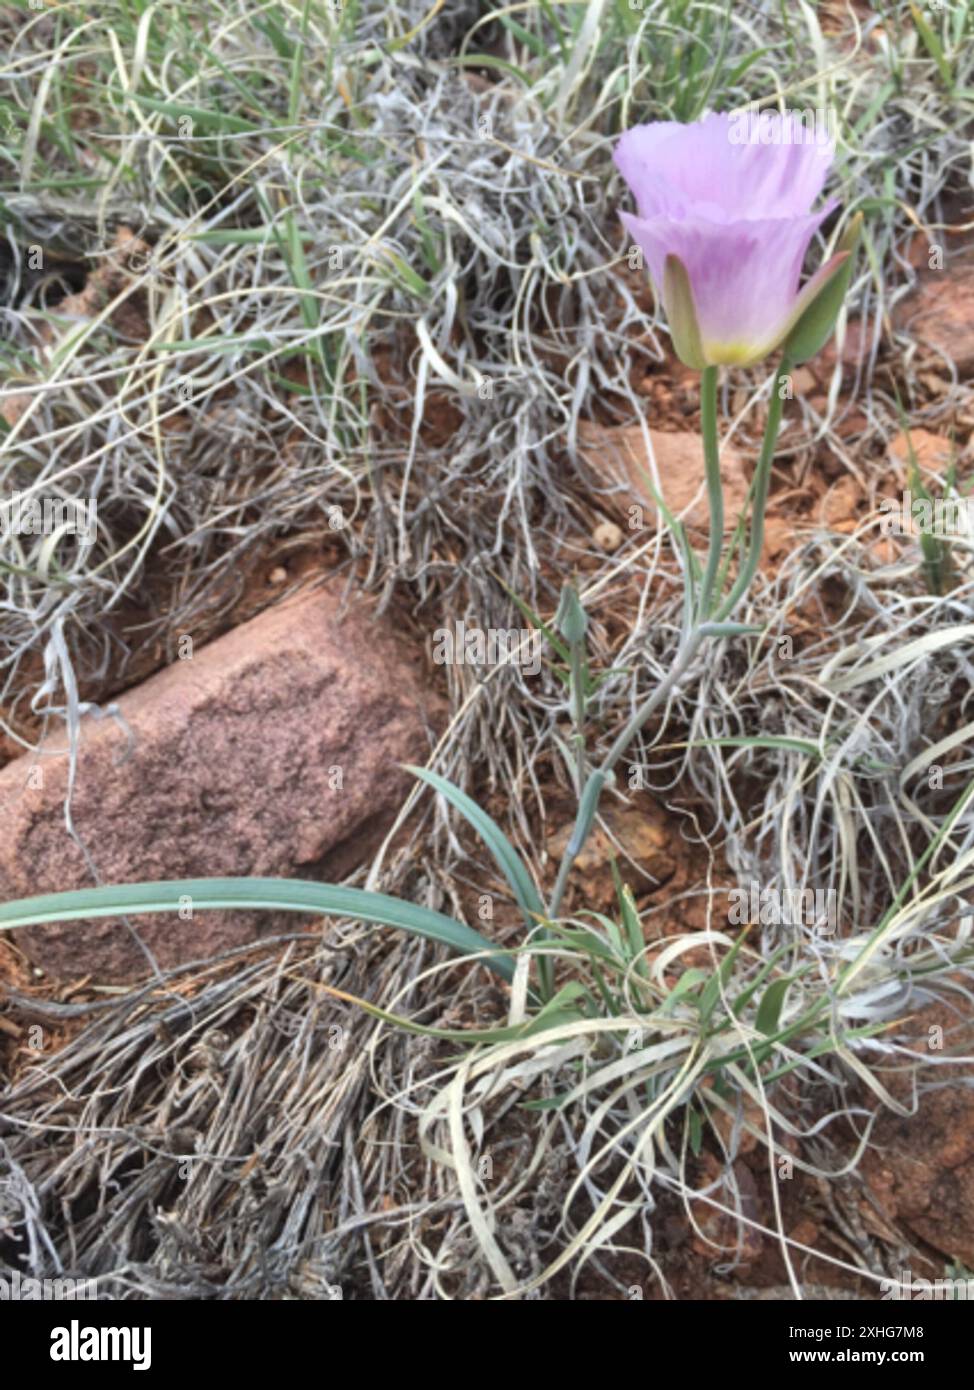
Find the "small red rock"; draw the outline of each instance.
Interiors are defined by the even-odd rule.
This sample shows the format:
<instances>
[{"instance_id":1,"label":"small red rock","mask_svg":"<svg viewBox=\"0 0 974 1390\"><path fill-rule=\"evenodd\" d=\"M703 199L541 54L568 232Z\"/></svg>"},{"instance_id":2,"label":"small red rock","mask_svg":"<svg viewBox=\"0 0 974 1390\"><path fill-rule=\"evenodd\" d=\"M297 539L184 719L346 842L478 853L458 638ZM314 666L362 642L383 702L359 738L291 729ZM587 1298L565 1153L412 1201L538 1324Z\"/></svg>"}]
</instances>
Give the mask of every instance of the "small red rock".
<instances>
[{"instance_id":1,"label":"small red rock","mask_svg":"<svg viewBox=\"0 0 974 1390\"><path fill-rule=\"evenodd\" d=\"M645 511L645 525L656 527L658 515L650 484L652 477L642 426L609 428L583 421L579 428L579 450L589 466L609 482L622 482L627 490L620 498L620 506L627 510L633 503ZM703 447L698 433L653 431L650 436L656 461L662 495L668 509L692 528L706 529L710 521L705 486ZM726 528L733 528L747 498L749 483L741 457L732 447L721 451L721 460Z\"/></svg>"}]
</instances>

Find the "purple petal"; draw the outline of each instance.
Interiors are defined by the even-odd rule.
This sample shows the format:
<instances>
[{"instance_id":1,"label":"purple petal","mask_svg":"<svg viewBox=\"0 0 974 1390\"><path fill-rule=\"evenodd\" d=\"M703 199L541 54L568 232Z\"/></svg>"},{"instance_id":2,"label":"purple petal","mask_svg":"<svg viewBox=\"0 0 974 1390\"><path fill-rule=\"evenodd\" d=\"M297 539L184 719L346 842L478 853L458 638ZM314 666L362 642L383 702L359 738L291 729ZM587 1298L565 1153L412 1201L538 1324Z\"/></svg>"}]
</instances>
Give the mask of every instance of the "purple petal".
<instances>
[{"instance_id":1,"label":"purple petal","mask_svg":"<svg viewBox=\"0 0 974 1390\"><path fill-rule=\"evenodd\" d=\"M614 153L615 162L634 193L641 217L701 218L715 222L792 217L807 213L820 193L835 152L831 142L807 141L816 133L792 116L765 118L765 128L777 138L774 144L740 138L758 129L739 116L714 113L691 125L664 121L635 127L621 136Z\"/></svg>"},{"instance_id":2,"label":"purple petal","mask_svg":"<svg viewBox=\"0 0 974 1390\"><path fill-rule=\"evenodd\" d=\"M649 219L622 213L622 220L636 243L642 248L658 292L662 289L665 257L676 254L686 267L692 287L701 337L709 360L740 363L758 360L776 347L795 305L803 261L814 232L837 204L834 200L817 212L799 216L714 222L697 215L680 222L662 214Z\"/></svg>"}]
</instances>

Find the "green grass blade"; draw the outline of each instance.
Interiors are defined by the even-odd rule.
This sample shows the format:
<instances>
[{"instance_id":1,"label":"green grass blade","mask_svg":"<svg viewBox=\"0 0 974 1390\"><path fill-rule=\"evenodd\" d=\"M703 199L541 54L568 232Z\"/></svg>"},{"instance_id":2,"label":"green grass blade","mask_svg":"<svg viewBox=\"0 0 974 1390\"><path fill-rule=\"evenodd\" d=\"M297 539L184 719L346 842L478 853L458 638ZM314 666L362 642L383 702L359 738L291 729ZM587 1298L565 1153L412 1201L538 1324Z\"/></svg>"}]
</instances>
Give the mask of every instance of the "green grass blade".
<instances>
[{"instance_id":1,"label":"green grass blade","mask_svg":"<svg viewBox=\"0 0 974 1390\"><path fill-rule=\"evenodd\" d=\"M935 63L948 91L953 90L953 75L949 64L946 59L942 46L938 37L931 27L926 21L919 7L914 3L910 3L910 10L919 35L928 53Z\"/></svg>"},{"instance_id":2,"label":"green grass blade","mask_svg":"<svg viewBox=\"0 0 974 1390\"><path fill-rule=\"evenodd\" d=\"M263 878L208 878L115 885L25 898L0 905L0 930L75 919L178 910L189 903L193 910L236 909L283 910L354 918L373 924L394 927L447 946L462 954L496 951L495 945L470 927L443 914L384 894L302 880ZM507 952L492 955L484 962L508 981L513 977L513 965Z\"/></svg>"},{"instance_id":3,"label":"green grass blade","mask_svg":"<svg viewBox=\"0 0 974 1390\"><path fill-rule=\"evenodd\" d=\"M721 996L722 987L726 988L727 983L750 929L747 925L741 932L717 969L701 993L699 1008L702 1022L707 1023Z\"/></svg>"},{"instance_id":4,"label":"green grass blade","mask_svg":"<svg viewBox=\"0 0 974 1390\"><path fill-rule=\"evenodd\" d=\"M455 809L464 817L477 833L493 857L509 885L529 927L533 929L545 914L544 907L524 862L499 827L471 798L440 775L418 766L407 765L409 771L442 794Z\"/></svg>"},{"instance_id":5,"label":"green grass blade","mask_svg":"<svg viewBox=\"0 0 974 1390\"><path fill-rule=\"evenodd\" d=\"M794 977L790 975L773 980L764 993L757 1011L756 1026L759 1031L770 1037L776 1033L782 1009L788 989Z\"/></svg>"}]
</instances>

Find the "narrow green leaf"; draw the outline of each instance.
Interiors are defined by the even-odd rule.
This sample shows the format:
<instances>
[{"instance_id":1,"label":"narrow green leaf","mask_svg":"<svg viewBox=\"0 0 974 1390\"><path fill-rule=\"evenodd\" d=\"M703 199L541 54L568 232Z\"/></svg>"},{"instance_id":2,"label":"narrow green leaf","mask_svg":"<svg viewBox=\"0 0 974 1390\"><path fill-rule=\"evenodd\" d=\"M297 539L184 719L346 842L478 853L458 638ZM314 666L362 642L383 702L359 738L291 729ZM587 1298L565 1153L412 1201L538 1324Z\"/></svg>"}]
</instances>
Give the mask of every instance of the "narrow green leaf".
<instances>
[{"instance_id":1,"label":"narrow green leaf","mask_svg":"<svg viewBox=\"0 0 974 1390\"><path fill-rule=\"evenodd\" d=\"M930 56L934 61L949 92L953 86L953 75L944 53L943 48L937 35L927 22L918 6L912 0L909 7L917 30Z\"/></svg>"},{"instance_id":2,"label":"narrow green leaf","mask_svg":"<svg viewBox=\"0 0 974 1390\"><path fill-rule=\"evenodd\" d=\"M692 1154L698 1158L702 1148L703 1132L701 1118L695 1108L691 1107L687 1111L688 1121L689 1142Z\"/></svg>"},{"instance_id":3,"label":"narrow green leaf","mask_svg":"<svg viewBox=\"0 0 974 1390\"><path fill-rule=\"evenodd\" d=\"M255 16L252 20L253 25L269 39L279 56L285 59L290 59L293 53L294 44L269 14L262 19Z\"/></svg>"},{"instance_id":4,"label":"narrow green leaf","mask_svg":"<svg viewBox=\"0 0 974 1390\"><path fill-rule=\"evenodd\" d=\"M600 923L603 927L617 956L620 960L624 958L624 942L618 924L609 916L593 910L589 915Z\"/></svg>"},{"instance_id":5,"label":"narrow green leaf","mask_svg":"<svg viewBox=\"0 0 974 1390\"><path fill-rule=\"evenodd\" d=\"M631 954L634 958L645 952L646 944L634 897L630 886L620 886L618 892L623 922L625 928ZM615 860L613 860L613 869L616 869Z\"/></svg>"},{"instance_id":6,"label":"narrow green leaf","mask_svg":"<svg viewBox=\"0 0 974 1390\"><path fill-rule=\"evenodd\" d=\"M704 747L709 746L774 749L795 751L813 757L820 758L822 754L818 746L812 741L788 736L764 735L760 736L731 736L713 739L693 740L686 746L691 747Z\"/></svg>"},{"instance_id":7,"label":"narrow green leaf","mask_svg":"<svg viewBox=\"0 0 974 1390\"><path fill-rule=\"evenodd\" d=\"M787 991L794 977L789 975L775 980L769 985L762 998L757 1013L756 1026L759 1031L770 1037L776 1032Z\"/></svg>"},{"instance_id":8,"label":"narrow green leaf","mask_svg":"<svg viewBox=\"0 0 974 1390\"><path fill-rule=\"evenodd\" d=\"M777 949L761 968L756 976L736 998L732 1007L732 1013L739 1018L744 1008L774 969L779 959L791 950L791 946L786 944Z\"/></svg>"},{"instance_id":9,"label":"narrow green leaf","mask_svg":"<svg viewBox=\"0 0 974 1390\"><path fill-rule=\"evenodd\" d=\"M116 885L25 898L0 905L0 930L59 921L166 911L173 912L190 905L193 910L236 909L283 910L351 918L397 928L448 946L462 954L497 951L496 946L470 927L443 914L384 894L302 880L263 878L207 878ZM510 981L514 969L508 952L491 955L484 963Z\"/></svg>"},{"instance_id":10,"label":"narrow green leaf","mask_svg":"<svg viewBox=\"0 0 974 1390\"><path fill-rule=\"evenodd\" d=\"M570 661L570 654L568 646L562 642L551 628L547 626L528 604L519 597L497 574L494 577L520 611L531 623L535 627L540 630L561 660L567 665Z\"/></svg>"},{"instance_id":11,"label":"narrow green leaf","mask_svg":"<svg viewBox=\"0 0 974 1390\"><path fill-rule=\"evenodd\" d=\"M578 1010L574 1006L585 998L590 998L589 991L577 981L570 981L559 989L556 993L531 1020L528 1031L532 1034L536 1031L546 1031L550 1028L560 1026L568 1015L577 1016Z\"/></svg>"},{"instance_id":12,"label":"narrow green leaf","mask_svg":"<svg viewBox=\"0 0 974 1390\"><path fill-rule=\"evenodd\" d=\"M620 965L618 957L609 945L593 931L577 928L560 927L555 935L559 941L563 941L572 948L585 953L592 958L593 962L600 959L616 968Z\"/></svg>"},{"instance_id":13,"label":"narrow green leaf","mask_svg":"<svg viewBox=\"0 0 974 1390\"><path fill-rule=\"evenodd\" d=\"M477 833L491 854L512 890L528 926L533 929L545 914L543 905L526 866L518 853L496 823L468 796L445 778L429 770L408 764L409 771L440 793L464 817Z\"/></svg>"},{"instance_id":14,"label":"narrow green leaf","mask_svg":"<svg viewBox=\"0 0 974 1390\"><path fill-rule=\"evenodd\" d=\"M720 997L721 989L728 979L749 932L749 927L745 926L701 993L699 1008L702 1021L707 1023Z\"/></svg>"},{"instance_id":15,"label":"narrow green leaf","mask_svg":"<svg viewBox=\"0 0 974 1390\"><path fill-rule=\"evenodd\" d=\"M574 857L579 854L585 843L596 815L599 799L606 780L606 774L600 769L596 769L590 773L581 795L573 829L566 852Z\"/></svg>"},{"instance_id":16,"label":"narrow green leaf","mask_svg":"<svg viewBox=\"0 0 974 1390\"><path fill-rule=\"evenodd\" d=\"M703 969L694 967L685 971L679 978L673 989L667 994L662 1007L667 1008L694 990L709 979L708 972Z\"/></svg>"},{"instance_id":17,"label":"narrow green leaf","mask_svg":"<svg viewBox=\"0 0 974 1390\"><path fill-rule=\"evenodd\" d=\"M837 1045L844 1045L862 1038L874 1036L891 1026L889 1020L848 1031L835 1040L829 1038L811 1047L807 1053L768 1073L763 1079L766 1086L800 1067L807 1061L836 1050Z\"/></svg>"},{"instance_id":18,"label":"narrow green leaf","mask_svg":"<svg viewBox=\"0 0 974 1390\"><path fill-rule=\"evenodd\" d=\"M499 22L518 39L527 46L536 57L547 57L547 49L537 37L533 35L517 22L501 11L498 15Z\"/></svg>"},{"instance_id":19,"label":"narrow green leaf","mask_svg":"<svg viewBox=\"0 0 974 1390\"><path fill-rule=\"evenodd\" d=\"M700 630L704 635L712 637L727 637L745 635L759 635L765 630L761 627L742 623L724 622L708 622L701 625Z\"/></svg>"},{"instance_id":20,"label":"narrow green leaf","mask_svg":"<svg viewBox=\"0 0 974 1390\"><path fill-rule=\"evenodd\" d=\"M188 240L217 246L232 245L261 244L273 234L273 229L268 226L255 228L220 228L189 234Z\"/></svg>"},{"instance_id":21,"label":"narrow green leaf","mask_svg":"<svg viewBox=\"0 0 974 1390\"><path fill-rule=\"evenodd\" d=\"M194 123L206 127L214 127L234 133L263 133L264 127L228 113L212 111L197 107L162 100L131 92L130 98L146 108L175 119L188 118Z\"/></svg>"}]
</instances>

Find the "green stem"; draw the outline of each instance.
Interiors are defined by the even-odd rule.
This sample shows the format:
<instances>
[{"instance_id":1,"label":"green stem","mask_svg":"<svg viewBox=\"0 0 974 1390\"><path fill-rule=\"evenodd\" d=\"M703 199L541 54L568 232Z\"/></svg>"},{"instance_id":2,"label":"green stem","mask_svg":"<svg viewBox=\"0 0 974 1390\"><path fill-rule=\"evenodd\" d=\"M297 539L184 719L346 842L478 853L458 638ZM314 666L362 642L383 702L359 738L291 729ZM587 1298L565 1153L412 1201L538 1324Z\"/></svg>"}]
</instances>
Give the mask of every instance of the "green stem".
<instances>
[{"instance_id":1,"label":"green stem","mask_svg":"<svg viewBox=\"0 0 974 1390\"><path fill-rule=\"evenodd\" d=\"M586 648L584 638L581 642L570 642L571 684L572 707L576 761L576 792L580 794L585 770L585 710L586 706L585 685L585 660Z\"/></svg>"},{"instance_id":2,"label":"green stem","mask_svg":"<svg viewBox=\"0 0 974 1390\"><path fill-rule=\"evenodd\" d=\"M719 447L717 427L717 387L718 367L708 366L703 369L701 384L701 420L704 450L705 471L710 520L710 533L707 563L701 585L697 621L705 621L710 615L714 589L722 552L724 536L724 511L722 485L719 462Z\"/></svg>"},{"instance_id":3,"label":"green stem","mask_svg":"<svg viewBox=\"0 0 974 1390\"><path fill-rule=\"evenodd\" d=\"M771 468L783 407L781 387L794 365L786 355L776 374L766 429L754 480L751 532L747 559L728 597L713 618L708 617L722 551L723 537L723 503L720 483L716 417L717 368L704 368L702 383L702 418L711 520L711 532L707 566L701 589L696 622L685 631L671 671L621 730L601 765L592 771L583 788L573 831L560 863L549 911L551 920L558 915L571 870L592 828L603 788L628 745L660 705L675 691L697 654L706 635L701 631L701 623L724 621L752 581L760 560Z\"/></svg>"},{"instance_id":4,"label":"green stem","mask_svg":"<svg viewBox=\"0 0 974 1390\"><path fill-rule=\"evenodd\" d=\"M715 621L724 621L732 612L740 598L750 586L759 565L763 543L765 515L772 463L783 409L782 384L790 375L793 364L786 355L782 360L775 377L761 452L755 474L751 531L748 557L729 595L715 616Z\"/></svg>"}]
</instances>

